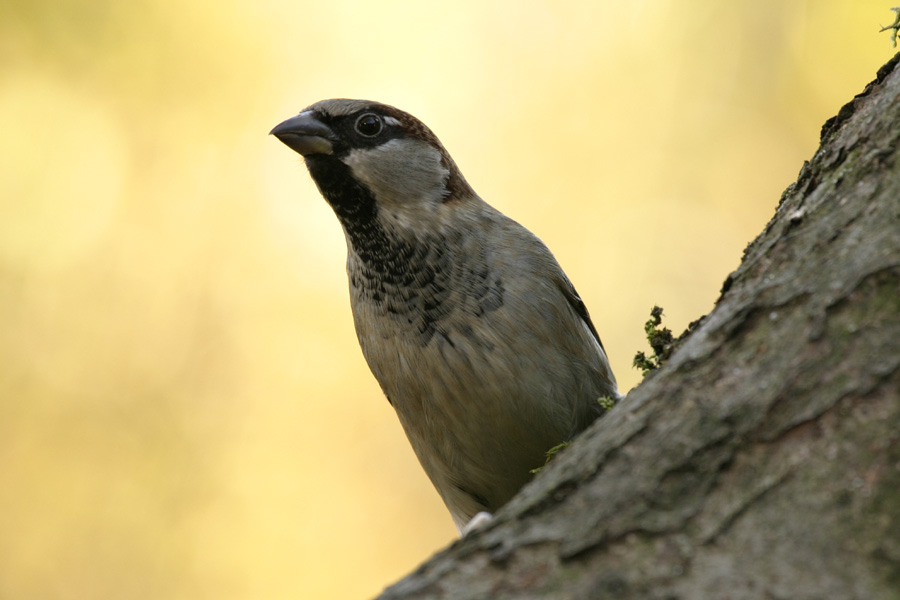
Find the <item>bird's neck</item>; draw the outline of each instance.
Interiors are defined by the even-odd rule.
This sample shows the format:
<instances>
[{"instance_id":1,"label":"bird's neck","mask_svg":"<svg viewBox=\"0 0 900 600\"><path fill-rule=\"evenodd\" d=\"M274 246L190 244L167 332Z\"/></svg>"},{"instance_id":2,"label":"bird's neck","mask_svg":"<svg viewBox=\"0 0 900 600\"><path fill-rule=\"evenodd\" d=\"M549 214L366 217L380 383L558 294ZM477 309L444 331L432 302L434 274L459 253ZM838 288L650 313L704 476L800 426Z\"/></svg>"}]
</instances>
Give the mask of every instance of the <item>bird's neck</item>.
<instances>
[{"instance_id":1,"label":"bird's neck","mask_svg":"<svg viewBox=\"0 0 900 600\"><path fill-rule=\"evenodd\" d=\"M348 241L349 250L368 272L382 276L387 276L389 280L401 279L404 272L416 266L411 264L422 251L415 248L419 244L388 231L379 217L378 205L372 192L354 178L349 167L341 161L329 156L314 155L306 158L308 168L321 193L332 208L341 223Z\"/></svg>"}]
</instances>

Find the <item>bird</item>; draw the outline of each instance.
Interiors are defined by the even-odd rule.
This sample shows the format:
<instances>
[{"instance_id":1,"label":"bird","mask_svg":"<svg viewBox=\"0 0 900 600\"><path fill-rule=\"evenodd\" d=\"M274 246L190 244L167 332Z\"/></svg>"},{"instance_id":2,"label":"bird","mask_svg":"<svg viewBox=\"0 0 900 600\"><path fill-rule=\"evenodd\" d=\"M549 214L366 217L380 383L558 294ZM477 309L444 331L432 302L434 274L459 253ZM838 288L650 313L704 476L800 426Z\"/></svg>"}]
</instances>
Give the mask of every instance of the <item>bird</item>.
<instances>
[{"instance_id":1,"label":"bird","mask_svg":"<svg viewBox=\"0 0 900 600\"><path fill-rule=\"evenodd\" d=\"M332 99L319 101L275 126L269 133L301 155L319 191L336 215L346 239L350 302L357 338L368 366L394 410L421 465L446 506L461 536L478 527L518 492L545 463L548 450L575 437L621 398L604 346L585 305L551 251L537 236L487 203L475 192L435 134L420 120L392 106L368 100Z\"/></svg>"}]
</instances>

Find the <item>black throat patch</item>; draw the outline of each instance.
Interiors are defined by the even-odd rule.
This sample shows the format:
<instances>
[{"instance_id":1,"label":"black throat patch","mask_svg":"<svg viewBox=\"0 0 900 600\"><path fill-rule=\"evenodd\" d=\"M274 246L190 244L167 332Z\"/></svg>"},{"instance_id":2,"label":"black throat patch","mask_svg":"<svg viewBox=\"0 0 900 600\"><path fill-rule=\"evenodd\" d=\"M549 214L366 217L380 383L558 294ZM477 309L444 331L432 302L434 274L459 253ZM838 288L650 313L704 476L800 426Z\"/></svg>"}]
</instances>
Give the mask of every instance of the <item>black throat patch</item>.
<instances>
[{"instance_id":1,"label":"black throat patch","mask_svg":"<svg viewBox=\"0 0 900 600\"><path fill-rule=\"evenodd\" d=\"M412 239L404 239L386 229L379 219L377 202L370 190L355 179L349 167L335 157L322 155L306 156L307 166L321 193L332 207L345 230L353 257L347 262L350 284L362 301L368 302L390 317L408 325L411 332L418 333L424 346L437 334L451 344L445 320L455 311L462 310L479 317L502 306L504 287L499 277L491 277L483 250L460 261L462 231L442 234L431 233Z\"/></svg>"}]
</instances>

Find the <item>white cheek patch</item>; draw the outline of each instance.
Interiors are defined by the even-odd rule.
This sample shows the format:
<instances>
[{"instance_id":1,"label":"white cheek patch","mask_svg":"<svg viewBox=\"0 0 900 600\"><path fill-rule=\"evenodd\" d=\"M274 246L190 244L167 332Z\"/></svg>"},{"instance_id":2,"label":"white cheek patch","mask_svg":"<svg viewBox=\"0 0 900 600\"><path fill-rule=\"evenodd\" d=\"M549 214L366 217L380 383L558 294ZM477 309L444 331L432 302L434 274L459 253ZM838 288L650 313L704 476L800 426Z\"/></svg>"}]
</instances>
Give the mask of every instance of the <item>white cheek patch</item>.
<instances>
[{"instance_id":1,"label":"white cheek patch","mask_svg":"<svg viewBox=\"0 0 900 600\"><path fill-rule=\"evenodd\" d=\"M416 204L441 201L445 195L446 185L450 172L442 165L440 152L428 143L413 139L394 139L374 148L354 149L343 160L351 169L355 177L374 193L377 201L383 206L412 206Z\"/></svg>"}]
</instances>

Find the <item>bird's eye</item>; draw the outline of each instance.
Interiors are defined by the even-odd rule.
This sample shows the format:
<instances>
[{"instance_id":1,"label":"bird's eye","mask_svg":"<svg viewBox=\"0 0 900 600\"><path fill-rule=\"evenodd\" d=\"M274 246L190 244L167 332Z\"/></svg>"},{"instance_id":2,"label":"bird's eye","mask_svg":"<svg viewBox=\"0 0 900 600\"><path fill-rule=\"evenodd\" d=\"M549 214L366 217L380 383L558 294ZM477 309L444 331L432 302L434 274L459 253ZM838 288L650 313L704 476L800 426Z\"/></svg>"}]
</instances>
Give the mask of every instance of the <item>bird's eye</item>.
<instances>
[{"instance_id":1,"label":"bird's eye","mask_svg":"<svg viewBox=\"0 0 900 600\"><path fill-rule=\"evenodd\" d=\"M360 116L356 122L356 128L357 132L366 137L373 137L379 134L383 128L383 123L380 117L370 113Z\"/></svg>"}]
</instances>

